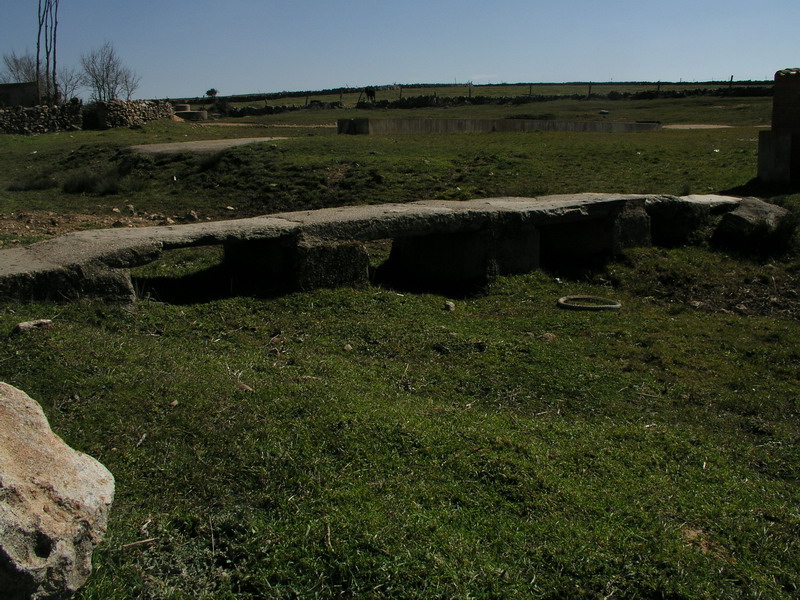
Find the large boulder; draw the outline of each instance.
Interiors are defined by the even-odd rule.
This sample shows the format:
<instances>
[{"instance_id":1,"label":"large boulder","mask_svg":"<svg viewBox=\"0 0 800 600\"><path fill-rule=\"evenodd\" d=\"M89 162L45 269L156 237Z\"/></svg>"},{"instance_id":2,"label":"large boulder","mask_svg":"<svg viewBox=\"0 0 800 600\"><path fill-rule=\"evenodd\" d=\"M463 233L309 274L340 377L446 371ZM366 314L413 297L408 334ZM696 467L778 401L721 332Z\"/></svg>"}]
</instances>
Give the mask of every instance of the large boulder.
<instances>
[{"instance_id":1,"label":"large boulder","mask_svg":"<svg viewBox=\"0 0 800 600\"><path fill-rule=\"evenodd\" d=\"M724 215L713 235L712 240L717 245L735 250L751 253L766 253L782 249L788 244L795 227L795 220L787 209L754 198L744 198L734 210Z\"/></svg>"},{"instance_id":2,"label":"large boulder","mask_svg":"<svg viewBox=\"0 0 800 600\"><path fill-rule=\"evenodd\" d=\"M69 447L51 430L41 407L24 392L0 381L0 596L3 600L67 598L83 585L91 572L91 553L103 537L114 492L114 477L104 466L94 459Z\"/></svg>"}]
</instances>

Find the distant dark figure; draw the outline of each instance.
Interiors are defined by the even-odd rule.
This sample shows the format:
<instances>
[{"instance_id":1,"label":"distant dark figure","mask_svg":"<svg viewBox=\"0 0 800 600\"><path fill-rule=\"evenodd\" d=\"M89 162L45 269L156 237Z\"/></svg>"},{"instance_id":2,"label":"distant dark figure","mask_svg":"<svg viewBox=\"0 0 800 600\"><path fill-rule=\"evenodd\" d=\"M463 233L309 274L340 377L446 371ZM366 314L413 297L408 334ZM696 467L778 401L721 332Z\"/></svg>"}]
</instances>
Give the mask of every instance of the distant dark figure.
<instances>
[{"instance_id":1,"label":"distant dark figure","mask_svg":"<svg viewBox=\"0 0 800 600\"><path fill-rule=\"evenodd\" d=\"M376 98L376 90L373 86L369 86L364 89L366 90L365 91L366 97L369 102L374 102Z\"/></svg>"}]
</instances>

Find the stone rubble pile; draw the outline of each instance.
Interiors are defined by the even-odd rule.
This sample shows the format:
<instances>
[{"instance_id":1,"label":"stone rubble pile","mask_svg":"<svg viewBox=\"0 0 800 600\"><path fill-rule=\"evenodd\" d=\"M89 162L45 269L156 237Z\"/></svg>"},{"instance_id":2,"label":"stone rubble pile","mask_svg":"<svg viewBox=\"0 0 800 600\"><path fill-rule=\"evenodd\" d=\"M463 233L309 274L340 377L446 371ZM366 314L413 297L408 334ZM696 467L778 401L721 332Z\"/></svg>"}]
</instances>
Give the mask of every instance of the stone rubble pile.
<instances>
[{"instance_id":1,"label":"stone rubble pile","mask_svg":"<svg viewBox=\"0 0 800 600\"><path fill-rule=\"evenodd\" d=\"M0 133L28 135L66 131L81 130L83 121L80 105L71 103L58 106L43 105L29 108L19 107L0 109Z\"/></svg>"}]
</instances>

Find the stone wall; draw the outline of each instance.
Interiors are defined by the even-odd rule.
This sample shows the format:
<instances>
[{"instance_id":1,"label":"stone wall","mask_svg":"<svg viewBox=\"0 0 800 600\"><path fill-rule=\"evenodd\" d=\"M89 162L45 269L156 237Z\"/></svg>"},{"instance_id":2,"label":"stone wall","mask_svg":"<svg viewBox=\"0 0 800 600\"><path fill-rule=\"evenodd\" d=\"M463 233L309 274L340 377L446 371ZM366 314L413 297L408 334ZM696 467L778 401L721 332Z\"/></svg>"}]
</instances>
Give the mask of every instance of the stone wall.
<instances>
[{"instance_id":1,"label":"stone wall","mask_svg":"<svg viewBox=\"0 0 800 600\"><path fill-rule=\"evenodd\" d=\"M100 102L87 106L84 111L84 127L103 129L136 125L141 125L150 121L169 118L174 115L174 109L170 101L139 100L129 101L113 100L108 102Z\"/></svg>"},{"instance_id":2,"label":"stone wall","mask_svg":"<svg viewBox=\"0 0 800 600\"><path fill-rule=\"evenodd\" d=\"M58 106L52 106L44 105L27 108L19 107L0 109L0 133L29 135L62 131L78 130L82 128L82 121L81 106L77 104L67 104Z\"/></svg>"},{"instance_id":3,"label":"stone wall","mask_svg":"<svg viewBox=\"0 0 800 600\"><path fill-rule=\"evenodd\" d=\"M107 103L97 103L84 107L78 103L71 103L58 106L41 105L29 108L17 107L0 110L0 133L28 135L85 129L103 129L144 124L150 121L169 118L175 114L171 102L146 100L126 101L115 100Z\"/></svg>"}]
</instances>

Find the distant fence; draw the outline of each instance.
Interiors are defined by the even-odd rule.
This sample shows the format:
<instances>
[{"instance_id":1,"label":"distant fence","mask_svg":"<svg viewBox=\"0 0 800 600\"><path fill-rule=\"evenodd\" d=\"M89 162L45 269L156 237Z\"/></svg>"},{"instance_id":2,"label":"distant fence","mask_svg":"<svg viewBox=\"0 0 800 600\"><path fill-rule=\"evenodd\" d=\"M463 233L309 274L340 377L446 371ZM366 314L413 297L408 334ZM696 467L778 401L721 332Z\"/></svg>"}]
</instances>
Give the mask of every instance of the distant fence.
<instances>
[{"instance_id":1,"label":"distant fence","mask_svg":"<svg viewBox=\"0 0 800 600\"><path fill-rule=\"evenodd\" d=\"M661 129L661 124L654 122L629 123L602 121L581 122L523 119L441 119L387 118L380 119L354 118L338 120L338 133L358 135L371 134L414 134L437 133L476 133L554 131L563 132L634 132L657 131Z\"/></svg>"}]
</instances>

